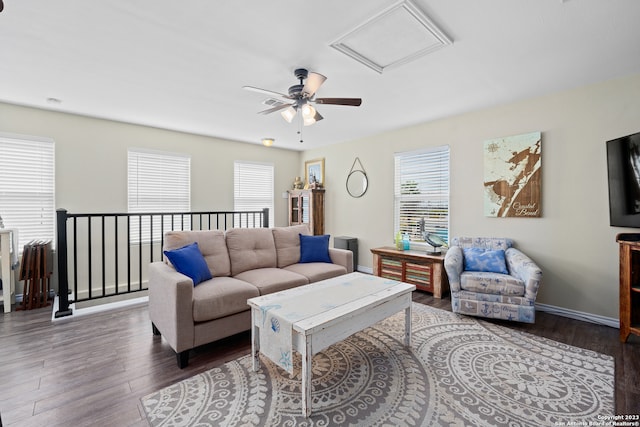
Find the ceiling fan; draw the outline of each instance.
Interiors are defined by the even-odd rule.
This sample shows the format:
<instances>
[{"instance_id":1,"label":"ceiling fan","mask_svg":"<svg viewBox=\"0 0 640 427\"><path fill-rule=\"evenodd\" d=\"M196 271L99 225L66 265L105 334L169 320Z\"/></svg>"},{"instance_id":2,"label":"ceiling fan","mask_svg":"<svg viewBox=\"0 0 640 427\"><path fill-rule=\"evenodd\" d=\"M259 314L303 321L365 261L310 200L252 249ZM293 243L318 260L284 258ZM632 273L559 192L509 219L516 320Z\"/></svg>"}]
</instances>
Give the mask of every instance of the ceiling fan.
<instances>
[{"instance_id":1,"label":"ceiling fan","mask_svg":"<svg viewBox=\"0 0 640 427\"><path fill-rule=\"evenodd\" d=\"M361 98L316 98L315 95L320 86L324 83L326 77L318 73L308 71L307 69L299 68L294 71L294 75L299 79L299 83L290 87L287 94L277 92L250 86L244 86L243 88L248 90L278 97L284 99L284 103L260 112L257 114L269 114L277 111L281 111L281 115L287 122L291 123L298 112L301 112L302 122L305 126L311 125L324 118L316 110L312 104L324 104L354 106L360 106L362 102Z\"/></svg>"}]
</instances>

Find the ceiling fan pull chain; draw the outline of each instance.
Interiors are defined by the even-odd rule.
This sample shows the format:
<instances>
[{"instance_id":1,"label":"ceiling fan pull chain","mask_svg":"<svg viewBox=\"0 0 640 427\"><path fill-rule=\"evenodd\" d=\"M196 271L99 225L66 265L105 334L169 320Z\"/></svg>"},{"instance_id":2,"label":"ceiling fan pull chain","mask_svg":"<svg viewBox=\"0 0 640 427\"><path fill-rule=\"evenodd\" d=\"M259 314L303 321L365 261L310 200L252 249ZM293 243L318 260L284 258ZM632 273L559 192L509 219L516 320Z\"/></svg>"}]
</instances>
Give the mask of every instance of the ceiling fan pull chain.
<instances>
[{"instance_id":1,"label":"ceiling fan pull chain","mask_svg":"<svg viewBox=\"0 0 640 427\"><path fill-rule=\"evenodd\" d=\"M302 114L299 115L299 121L298 119L299 125L298 134L300 139L299 140L300 143L303 143L302 134L303 121Z\"/></svg>"}]
</instances>

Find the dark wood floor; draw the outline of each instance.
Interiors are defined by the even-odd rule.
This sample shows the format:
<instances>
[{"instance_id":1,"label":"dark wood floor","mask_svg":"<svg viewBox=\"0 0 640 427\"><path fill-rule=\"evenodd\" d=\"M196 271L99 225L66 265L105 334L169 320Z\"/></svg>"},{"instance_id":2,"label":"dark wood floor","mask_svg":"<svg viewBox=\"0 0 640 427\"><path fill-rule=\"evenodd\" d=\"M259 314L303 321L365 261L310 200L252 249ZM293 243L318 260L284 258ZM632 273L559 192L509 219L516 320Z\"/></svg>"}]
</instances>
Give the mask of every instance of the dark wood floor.
<instances>
[{"instance_id":1,"label":"dark wood floor","mask_svg":"<svg viewBox=\"0 0 640 427\"><path fill-rule=\"evenodd\" d=\"M189 365L184 371L177 368L175 355L166 342L152 335L146 304L79 318L68 322L51 324L51 308L0 314L0 414L4 426L87 426L91 425L128 426L147 426L139 399L150 393L250 352L250 333L243 333L192 351ZM627 344L619 343L618 330L544 313L538 311L536 325L496 322L512 328L614 356L616 365L616 413L621 414L640 414L640 337L632 336ZM435 299L429 294L414 291L414 301L450 311L450 298Z\"/></svg>"}]
</instances>

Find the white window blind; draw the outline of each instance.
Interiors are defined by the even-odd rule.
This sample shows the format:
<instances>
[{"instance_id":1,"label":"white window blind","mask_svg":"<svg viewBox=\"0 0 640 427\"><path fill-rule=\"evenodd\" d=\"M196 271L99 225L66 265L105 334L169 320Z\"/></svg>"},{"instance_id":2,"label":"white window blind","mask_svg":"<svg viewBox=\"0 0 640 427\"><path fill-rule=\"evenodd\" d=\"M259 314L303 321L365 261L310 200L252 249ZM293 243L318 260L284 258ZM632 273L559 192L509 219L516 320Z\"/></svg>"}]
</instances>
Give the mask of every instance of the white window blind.
<instances>
[{"instance_id":1,"label":"white window blind","mask_svg":"<svg viewBox=\"0 0 640 427\"><path fill-rule=\"evenodd\" d=\"M449 146L444 146L431 149L395 154L395 179L394 192L395 232L408 233L412 241L424 242L420 228L423 227L426 231L435 233L448 242L449 218Z\"/></svg>"},{"instance_id":2,"label":"white window blind","mask_svg":"<svg viewBox=\"0 0 640 427\"><path fill-rule=\"evenodd\" d=\"M0 134L0 215L3 220L5 228L13 228L18 230L20 252L25 244L33 240L54 240L55 226L55 202L54 198L55 184L54 172L55 152L55 145L53 140L46 138L4 134Z\"/></svg>"},{"instance_id":3,"label":"white window blind","mask_svg":"<svg viewBox=\"0 0 640 427\"><path fill-rule=\"evenodd\" d=\"M265 208L269 208L269 226L274 227L274 168L272 164L256 163L250 162L236 161L234 164L234 211L259 211ZM260 227L262 223L253 224L252 220L247 221L245 216L236 215L235 225L244 227L253 226Z\"/></svg>"},{"instance_id":4,"label":"white window blind","mask_svg":"<svg viewBox=\"0 0 640 427\"><path fill-rule=\"evenodd\" d=\"M128 153L128 213L190 212L190 156L182 154L130 149ZM143 216L140 221L135 217L131 218L130 236L133 242L152 240L158 241L164 232L171 229L171 216L164 216L164 229L161 230L161 216L156 216L153 220L153 236L150 235L151 221L149 217ZM190 229L190 223L185 220L184 225L180 216L174 216L173 220L177 227L184 229Z\"/></svg>"}]
</instances>

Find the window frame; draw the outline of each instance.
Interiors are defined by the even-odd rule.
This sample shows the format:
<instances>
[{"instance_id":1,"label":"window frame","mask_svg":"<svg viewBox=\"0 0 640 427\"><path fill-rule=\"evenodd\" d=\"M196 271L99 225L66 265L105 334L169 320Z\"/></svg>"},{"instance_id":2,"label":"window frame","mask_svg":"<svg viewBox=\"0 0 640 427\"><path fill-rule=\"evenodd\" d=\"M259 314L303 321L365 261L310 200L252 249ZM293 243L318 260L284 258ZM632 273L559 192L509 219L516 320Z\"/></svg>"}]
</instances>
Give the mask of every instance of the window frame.
<instances>
[{"instance_id":1,"label":"window frame","mask_svg":"<svg viewBox=\"0 0 640 427\"><path fill-rule=\"evenodd\" d=\"M130 147L127 151L127 212L131 214L191 212L191 158L189 154ZM129 235L131 243L150 242L160 242L164 232L171 229L171 222L182 224L182 230L189 230L191 226L190 222L185 222L181 215L173 215L161 222L161 216L153 216L153 236L150 232L151 219L141 218L142 230L140 232L140 222L131 217ZM173 170L175 174L169 174L166 170ZM180 182L175 182L176 177L181 178ZM132 164L133 159L137 164ZM163 228L160 223L165 223ZM171 203L166 202L171 199Z\"/></svg>"},{"instance_id":2,"label":"window frame","mask_svg":"<svg viewBox=\"0 0 640 427\"><path fill-rule=\"evenodd\" d=\"M413 246L422 249L429 246L425 241L420 232L420 221L417 217L422 216L426 222L425 226L426 230L436 233L448 243L450 234L450 149L448 145L410 151L394 153L394 234L399 231L403 233L408 232ZM401 203L431 204L431 207L420 206L408 209L416 211L416 215L409 216L407 221L401 212ZM420 192L411 194L407 192L407 184L416 185ZM417 215L422 210L428 211L427 215Z\"/></svg>"},{"instance_id":3,"label":"window frame","mask_svg":"<svg viewBox=\"0 0 640 427\"><path fill-rule=\"evenodd\" d=\"M269 208L269 226L274 228L275 208L275 199L274 195L275 181L275 167L273 163L265 162L248 161L240 160L234 160L234 167L233 193L234 201L234 211L260 211L265 208ZM259 169L268 168L270 173L270 186L268 191L269 195L264 194L264 197L253 197L249 198L243 197L239 197L239 192L247 191L251 190L255 191L257 187L239 188L245 182L238 182L239 166L247 169L246 174L250 168ZM235 222L235 226L246 226L250 225L242 222L243 220L236 215ZM266 206L257 202L255 204L248 202L253 199L258 200L264 200L269 199ZM261 227L262 223L253 225L255 227ZM266 181L260 181L264 184ZM239 202L241 198L243 202Z\"/></svg>"},{"instance_id":4,"label":"window frame","mask_svg":"<svg viewBox=\"0 0 640 427\"><path fill-rule=\"evenodd\" d=\"M33 240L51 240L53 249L55 248L56 236L55 179L55 142L52 138L37 136L13 134L1 132L0 137L0 182L0 207L0 213L5 228L18 230L18 253L22 253L25 244ZM23 206L37 206L33 209L24 209ZM23 191L10 191L14 188L19 188ZM14 202L8 203L8 198L13 198ZM12 149L8 146L12 144L16 146ZM26 146L30 146L34 149L28 150ZM11 160L8 156L13 151ZM24 218L30 218L26 222Z\"/></svg>"}]
</instances>

